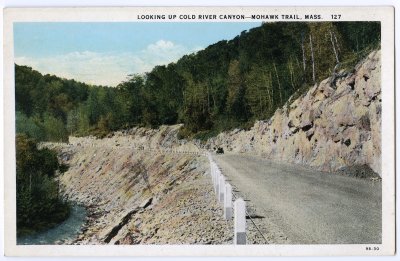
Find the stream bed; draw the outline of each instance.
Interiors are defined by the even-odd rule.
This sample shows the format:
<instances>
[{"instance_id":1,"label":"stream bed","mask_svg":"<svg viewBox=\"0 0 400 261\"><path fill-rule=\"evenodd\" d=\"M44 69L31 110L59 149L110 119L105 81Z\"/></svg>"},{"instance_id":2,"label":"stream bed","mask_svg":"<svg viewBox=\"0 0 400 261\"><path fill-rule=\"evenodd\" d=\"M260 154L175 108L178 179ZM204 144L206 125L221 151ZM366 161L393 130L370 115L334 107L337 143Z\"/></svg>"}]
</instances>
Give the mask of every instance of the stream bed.
<instances>
[{"instance_id":1,"label":"stream bed","mask_svg":"<svg viewBox=\"0 0 400 261\"><path fill-rule=\"evenodd\" d=\"M62 244L62 242L68 241L74 239L78 234L82 226L85 222L85 219L87 215L86 209L82 206L76 205L71 206L71 212L69 217L63 222L55 227L42 232L17 238L17 245L45 245Z\"/></svg>"}]
</instances>

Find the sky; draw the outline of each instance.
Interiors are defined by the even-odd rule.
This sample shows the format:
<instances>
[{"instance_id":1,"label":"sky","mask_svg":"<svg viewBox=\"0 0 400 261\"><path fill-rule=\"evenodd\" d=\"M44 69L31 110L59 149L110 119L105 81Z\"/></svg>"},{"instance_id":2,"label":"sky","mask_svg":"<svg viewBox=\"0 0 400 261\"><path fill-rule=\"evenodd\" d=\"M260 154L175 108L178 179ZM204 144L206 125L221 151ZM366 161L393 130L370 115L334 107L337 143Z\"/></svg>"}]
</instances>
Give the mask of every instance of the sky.
<instances>
[{"instance_id":1,"label":"sky","mask_svg":"<svg viewBox=\"0 0 400 261\"><path fill-rule=\"evenodd\" d=\"M24 23L14 23L14 51L15 63L19 65L27 65L44 74L54 74L60 77L77 80L91 84L100 85L115 86L127 79L128 74L143 73L149 71L156 65L162 65L177 61L183 55L195 52L221 40L229 40L238 35L243 31L260 25L260 23L242 23L236 22L224 23L218 22L186 23L118 22L97 23L91 22L67 22L63 23L47 22L36 22Z\"/></svg>"}]
</instances>

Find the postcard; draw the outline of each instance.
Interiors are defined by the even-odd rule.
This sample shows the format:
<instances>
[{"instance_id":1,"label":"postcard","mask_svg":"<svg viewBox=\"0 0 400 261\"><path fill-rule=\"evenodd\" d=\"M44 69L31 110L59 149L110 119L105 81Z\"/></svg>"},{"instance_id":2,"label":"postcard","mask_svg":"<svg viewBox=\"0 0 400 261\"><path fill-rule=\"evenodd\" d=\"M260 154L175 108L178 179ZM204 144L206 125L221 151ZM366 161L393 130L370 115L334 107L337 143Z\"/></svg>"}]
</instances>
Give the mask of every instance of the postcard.
<instances>
[{"instance_id":1,"label":"postcard","mask_svg":"<svg viewBox=\"0 0 400 261\"><path fill-rule=\"evenodd\" d=\"M248 7L159 7L49 8L5 8L4 13L4 40L5 178L5 255L10 256L268 256L395 255L394 7Z\"/></svg>"}]
</instances>

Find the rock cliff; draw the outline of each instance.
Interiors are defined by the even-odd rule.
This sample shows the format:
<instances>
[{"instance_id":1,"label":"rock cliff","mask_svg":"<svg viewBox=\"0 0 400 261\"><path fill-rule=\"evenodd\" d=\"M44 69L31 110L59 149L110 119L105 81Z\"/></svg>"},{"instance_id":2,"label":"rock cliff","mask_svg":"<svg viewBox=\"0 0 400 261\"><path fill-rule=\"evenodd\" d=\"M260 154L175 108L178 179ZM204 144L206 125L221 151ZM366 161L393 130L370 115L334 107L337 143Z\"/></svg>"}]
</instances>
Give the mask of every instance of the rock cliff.
<instances>
[{"instance_id":1,"label":"rock cliff","mask_svg":"<svg viewBox=\"0 0 400 261\"><path fill-rule=\"evenodd\" d=\"M307 165L326 171L335 171L345 167L360 166L368 166L381 176L381 58L380 51L374 51L354 68L353 72L336 80L336 84L332 86L329 78L314 86L306 93L295 100L289 102L275 113L268 121L258 121L249 131L239 130L222 133L216 137L208 140L206 148L222 147L226 151L241 153L257 154L263 157L275 160Z\"/></svg>"}]
</instances>

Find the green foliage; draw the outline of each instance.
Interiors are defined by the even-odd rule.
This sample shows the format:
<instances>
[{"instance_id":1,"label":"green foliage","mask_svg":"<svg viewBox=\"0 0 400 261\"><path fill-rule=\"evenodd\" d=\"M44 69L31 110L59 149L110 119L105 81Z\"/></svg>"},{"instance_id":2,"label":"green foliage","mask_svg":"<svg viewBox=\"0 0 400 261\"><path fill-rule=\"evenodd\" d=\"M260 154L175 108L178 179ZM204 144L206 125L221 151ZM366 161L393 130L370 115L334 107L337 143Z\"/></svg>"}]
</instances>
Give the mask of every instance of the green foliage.
<instances>
[{"instance_id":1,"label":"green foliage","mask_svg":"<svg viewBox=\"0 0 400 261\"><path fill-rule=\"evenodd\" d=\"M249 105L251 114L256 118L268 118L273 112L275 105L273 97L273 93L272 80L267 67L263 66L253 66L250 70L245 79L246 86L246 90L245 97Z\"/></svg>"},{"instance_id":2,"label":"green foliage","mask_svg":"<svg viewBox=\"0 0 400 261\"><path fill-rule=\"evenodd\" d=\"M340 69L348 69L367 54L372 48L379 48L380 40L380 24L376 22L322 22L316 23L278 22L276 23L264 23L260 26L243 32L232 40L218 42L194 54L186 55L174 63L164 66L157 66L144 75L131 75L129 79L114 88L88 85L50 75L42 75L28 67L16 65L16 90L17 132L24 133L38 140L67 140L68 135L85 135L92 134L102 137L111 131L134 126L156 127L163 124L185 123L181 137L191 137L198 132L200 137L238 127L243 128L251 125L255 120L268 118L293 95L297 97L310 86L332 75L334 69L339 61Z\"/></svg>"},{"instance_id":3,"label":"green foliage","mask_svg":"<svg viewBox=\"0 0 400 261\"><path fill-rule=\"evenodd\" d=\"M232 60L229 66L228 71L228 81L227 88L228 86L227 107L227 112L231 115L236 118L240 121L247 121L247 106L245 96L244 97L245 91L245 87L243 78L242 74L240 70L240 64L238 60Z\"/></svg>"},{"instance_id":4,"label":"green foliage","mask_svg":"<svg viewBox=\"0 0 400 261\"><path fill-rule=\"evenodd\" d=\"M25 135L16 135L16 169L17 177L16 181L17 189L17 234L20 235L37 231L50 227L64 220L69 214L69 205L61 200L59 196L58 183L54 178L56 171L61 168L64 172L67 167L63 165L59 165L55 152L48 149L37 149L37 144Z\"/></svg>"},{"instance_id":5,"label":"green foliage","mask_svg":"<svg viewBox=\"0 0 400 261\"><path fill-rule=\"evenodd\" d=\"M46 113L45 113L43 117L43 127L44 131L46 134L46 140L61 141L66 141L65 137L67 137L67 132L66 127L63 121L59 118L57 118L50 114Z\"/></svg>"},{"instance_id":6,"label":"green foliage","mask_svg":"<svg viewBox=\"0 0 400 261\"><path fill-rule=\"evenodd\" d=\"M43 129L43 127L40 121L41 120L36 117L27 117L23 112L17 111L16 112L16 129L17 133L24 133L30 137L35 139L38 140L44 140L45 138L45 133Z\"/></svg>"},{"instance_id":7,"label":"green foliage","mask_svg":"<svg viewBox=\"0 0 400 261\"><path fill-rule=\"evenodd\" d=\"M374 48L378 48L380 46L381 36L381 28L380 23L376 22L348 22L344 23L342 22L332 23L337 29L341 36L348 54L360 53L365 49L370 47ZM362 56L358 58L363 58Z\"/></svg>"}]
</instances>

